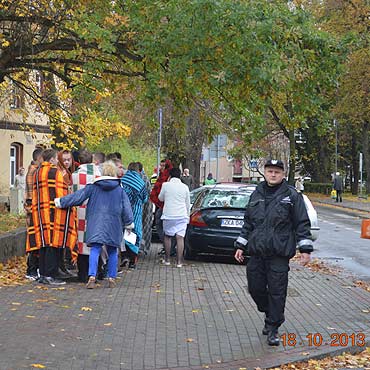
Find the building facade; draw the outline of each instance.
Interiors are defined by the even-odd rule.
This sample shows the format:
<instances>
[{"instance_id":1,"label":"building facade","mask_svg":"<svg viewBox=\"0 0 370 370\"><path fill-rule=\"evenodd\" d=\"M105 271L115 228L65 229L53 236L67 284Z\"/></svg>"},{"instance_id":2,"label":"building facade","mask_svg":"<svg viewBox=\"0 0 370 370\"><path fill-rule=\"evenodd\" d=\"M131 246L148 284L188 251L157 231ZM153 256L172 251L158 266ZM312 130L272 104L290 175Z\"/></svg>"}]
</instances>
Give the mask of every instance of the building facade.
<instances>
[{"instance_id":1,"label":"building facade","mask_svg":"<svg viewBox=\"0 0 370 370\"><path fill-rule=\"evenodd\" d=\"M0 201L7 203L9 198L10 190L14 185L15 176L18 174L20 167L24 167L26 171L32 159L32 152L38 146L46 146L50 140L50 130L47 116L38 110L37 106L31 100L27 98L9 82L9 89L7 89L0 102L0 151L2 154L2 159L0 162ZM43 88L40 83L40 90Z\"/></svg>"}]
</instances>

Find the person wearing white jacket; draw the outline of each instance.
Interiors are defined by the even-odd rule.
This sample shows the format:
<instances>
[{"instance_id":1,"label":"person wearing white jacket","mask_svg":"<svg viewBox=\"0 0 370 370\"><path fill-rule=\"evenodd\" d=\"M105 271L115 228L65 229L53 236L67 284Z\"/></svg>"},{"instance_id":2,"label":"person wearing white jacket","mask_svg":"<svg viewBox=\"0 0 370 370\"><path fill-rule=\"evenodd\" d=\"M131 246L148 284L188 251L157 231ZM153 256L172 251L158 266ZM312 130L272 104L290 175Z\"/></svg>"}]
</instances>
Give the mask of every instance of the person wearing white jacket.
<instances>
[{"instance_id":1,"label":"person wearing white jacket","mask_svg":"<svg viewBox=\"0 0 370 370\"><path fill-rule=\"evenodd\" d=\"M164 206L162 215L164 234L165 257L164 262L165 266L170 264L171 237L176 236L177 248L177 267L182 267L183 263L184 239L189 220L190 208L190 195L188 186L182 183L180 179L181 175L181 172L179 168L171 168L170 173L169 181L163 184L158 199L164 202Z\"/></svg>"}]
</instances>

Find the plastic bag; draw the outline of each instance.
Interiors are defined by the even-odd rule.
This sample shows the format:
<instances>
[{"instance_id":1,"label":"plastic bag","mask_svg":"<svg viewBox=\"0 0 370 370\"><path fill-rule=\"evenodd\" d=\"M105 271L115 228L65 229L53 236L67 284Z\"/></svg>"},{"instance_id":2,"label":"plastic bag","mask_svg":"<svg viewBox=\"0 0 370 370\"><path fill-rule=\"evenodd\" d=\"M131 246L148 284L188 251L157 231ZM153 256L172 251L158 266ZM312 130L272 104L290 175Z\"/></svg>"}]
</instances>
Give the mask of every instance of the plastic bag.
<instances>
[{"instance_id":1,"label":"plastic bag","mask_svg":"<svg viewBox=\"0 0 370 370\"><path fill-rule=\"evenodd\" d=\"M337 196L336 190L333 189L331 192L331 197L332 199L336 199L336 194Z\"/></svg>"}]
</instances>

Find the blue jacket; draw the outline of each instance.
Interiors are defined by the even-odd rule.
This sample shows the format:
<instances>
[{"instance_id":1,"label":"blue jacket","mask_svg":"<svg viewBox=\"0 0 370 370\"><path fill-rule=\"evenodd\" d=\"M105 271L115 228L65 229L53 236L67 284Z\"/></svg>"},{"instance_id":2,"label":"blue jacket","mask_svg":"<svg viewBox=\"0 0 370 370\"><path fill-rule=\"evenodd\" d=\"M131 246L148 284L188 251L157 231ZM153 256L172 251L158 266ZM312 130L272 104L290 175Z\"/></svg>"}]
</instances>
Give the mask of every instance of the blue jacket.
<instances>
[{"instance_id":1,"label":"blue jacket","mask_svg":"<svg viewBox=\"0 0 370 370\"><path fill-rule=\"evenodd\" d=\"M88 198L86 213L87 231L86 229L87 244L98 243L118 247L121 245L123 234L123 229L133 223L133 216L131 206L128 198L120 183L120 179L104 176L95 180L93 184L89 184L84 188L59 199L61 208L67 208L73 206L81 205ZM58 205L58 200L55 205Z\"/></svg>"}]
</instances>

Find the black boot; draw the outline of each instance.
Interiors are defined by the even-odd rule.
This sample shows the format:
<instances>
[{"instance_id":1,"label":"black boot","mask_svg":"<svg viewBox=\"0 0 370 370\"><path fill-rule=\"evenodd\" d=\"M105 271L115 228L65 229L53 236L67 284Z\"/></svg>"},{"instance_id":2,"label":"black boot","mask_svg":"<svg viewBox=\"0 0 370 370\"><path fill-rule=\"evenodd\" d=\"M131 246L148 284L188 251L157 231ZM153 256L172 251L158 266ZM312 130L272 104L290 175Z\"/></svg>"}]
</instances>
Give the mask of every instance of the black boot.
<instances>
[{"instance_id":1,"label":"black boot","mask_svg":"<svg viewBox=\"0 0 370 370\"><path fill-rule=\"evenodd\" d=\"M267 341L268 345L273 346L279 346L280 344L279 334L278 333L278 329L272 329L268 334Z\"/></svg>"},{"instance_id":2,"label":"black boot","mask_svg":"<svg viewBox=\"0 0 370 370\"><path fill-rule=\"evenodd\" d=\"M267 323L267 315L265 312L264 325L264 326L262 330L262 334L264 335L268 335L269 332L269 330L270 332L269 327Z\"/></svg>"}]
</instances>

